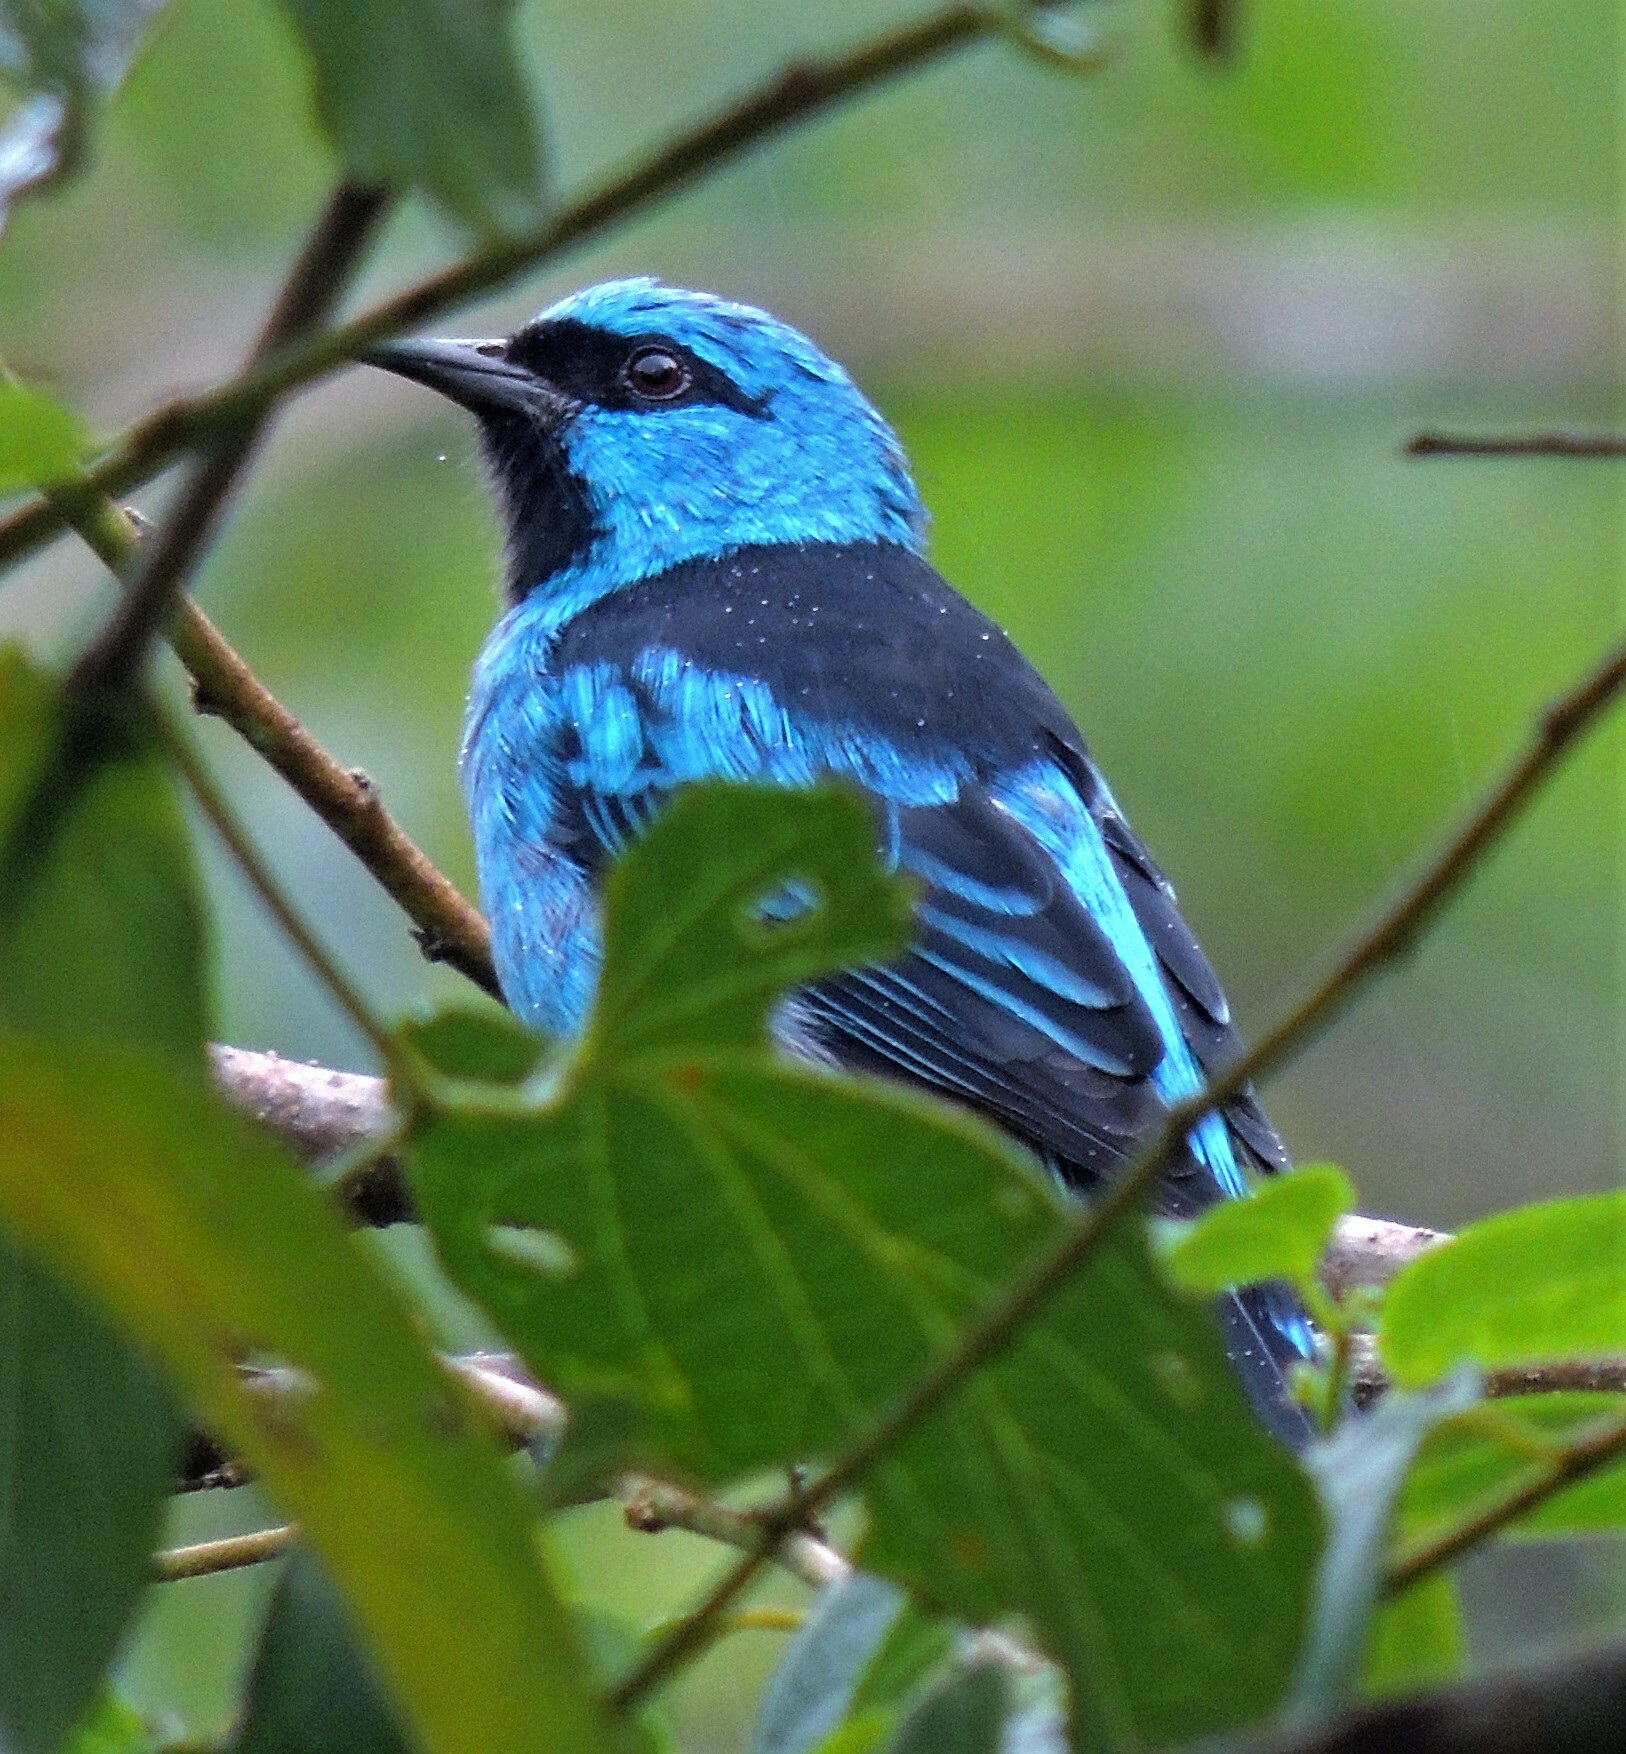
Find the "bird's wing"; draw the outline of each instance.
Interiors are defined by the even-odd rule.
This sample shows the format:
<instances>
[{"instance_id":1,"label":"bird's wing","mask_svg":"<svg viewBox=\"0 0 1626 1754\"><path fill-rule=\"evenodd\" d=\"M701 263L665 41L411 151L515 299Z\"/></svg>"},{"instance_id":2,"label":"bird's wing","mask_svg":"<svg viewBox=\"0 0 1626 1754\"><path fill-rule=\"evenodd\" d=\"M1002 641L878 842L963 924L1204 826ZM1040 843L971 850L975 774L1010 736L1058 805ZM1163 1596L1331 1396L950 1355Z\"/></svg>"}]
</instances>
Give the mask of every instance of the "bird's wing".
<instances>
[{"instance_id":1,"label":"bird's wing","mask_svg":"<svg viewBox=\"0 0 1626 1754\"><path fill-rule=\"evenodd\" d=\"M1022 766L961 766L892 740L876 728L833 727L789 706L761 679L712 675L643 652L623 667L596 660L590 681L562 679L569 692L600 704L571 718L553 762L561 777L548 839L582 871L593 874L645 829L672 791L700 779L720 777L800 784L830 772L860 783L875 800L882 854L922 886L914 945L893 964L842 974L804 990L792 1012L796 1023L821 1053L840 1064L912 1081L997 1118L1082 1190L1135 1151L1170 1102L1199 1088L1203 1072L1235 1048L1222 993L1163 879L1123 820L1083 751L1050 739ZM1243 1188L1240 1166L1276 1168L1282 1149L1257 1109L1245 1101L1207 1128L1165 1182L1168 1209L1190 1213Z\"/></svg>"}]
</instances>

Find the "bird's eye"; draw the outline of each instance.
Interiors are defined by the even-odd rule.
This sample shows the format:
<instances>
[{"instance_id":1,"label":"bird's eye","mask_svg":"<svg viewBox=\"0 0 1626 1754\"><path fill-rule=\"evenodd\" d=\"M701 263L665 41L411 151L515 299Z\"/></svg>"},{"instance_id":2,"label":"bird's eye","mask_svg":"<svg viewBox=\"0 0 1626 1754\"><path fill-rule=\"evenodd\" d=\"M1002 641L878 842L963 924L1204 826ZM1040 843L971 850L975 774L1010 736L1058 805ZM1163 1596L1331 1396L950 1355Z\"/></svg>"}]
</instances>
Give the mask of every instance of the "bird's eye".
<instances>
[{"instance_id":1,"label":"bird's eye","mask_svg":"<svg viewBox=\"0 0 1626 1754\"><path fill-rule=\"evenodd\" d=\"M684 362L667 349L659 347L645 347L634 353L623 368L623 380L632 391L646 400L669 401L681 395L690 387L691 375Z\"/></svg>"}]
</instances>

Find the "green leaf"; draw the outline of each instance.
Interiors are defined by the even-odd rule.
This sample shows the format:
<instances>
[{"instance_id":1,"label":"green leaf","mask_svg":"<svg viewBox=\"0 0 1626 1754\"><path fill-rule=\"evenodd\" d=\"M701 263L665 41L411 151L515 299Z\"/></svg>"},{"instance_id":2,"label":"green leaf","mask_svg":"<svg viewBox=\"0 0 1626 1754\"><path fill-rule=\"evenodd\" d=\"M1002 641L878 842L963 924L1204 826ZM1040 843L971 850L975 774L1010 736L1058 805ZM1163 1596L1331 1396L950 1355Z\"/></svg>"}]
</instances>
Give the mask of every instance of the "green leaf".
<instances>
[{"instance_id":1,"label":"green leaf","mask_svg":"<svg viewBox=\"0 0 1626 1754\"><path fill-rule=\"evenodd\" d=\"M1010 1679L1004 1667L991 1663L979 1663L960 1668L933 1687L906 1717L887 1746L887 1754L999 1754L1002 1731L1011 1707Z\"/></svg>"},{"instance_id":2,"label":"green leaf","mask_svg":"<svg viewBox=\"0 0 1626 1754\"><path fill-rule=\"evenodd\" d=\"M611 872L605 903L610 922L599 991L582 1062L590 1072L596 1059L712 1048L760 1049L769 1012L785 989L821 974L888 958L906 946L913 922L911 888L877 869L872 811L855 793L831 787L794 795L767 788L710 786L686 794Z\"/></svg>"},{"instance_id":3,"label":"green leaf","mask_svg":"<svg viewBox=\"0 0 1626 1754\"><path fill-rule=\"evenodd\" d=\"M0 794L12 793L14 814L0 829L0 1023L36 1036L73 1041L136 1041L177 1056L203 1073L207 1021L205 993L206 934L185 824L169 776L132 719L92 709L58 718L39 700L11 716L0 710L0 742L15 723L20 742L36 751L31 770L6 758Z\"/></svg>"},{"instance_id":4,"label":"green leaf","mask_svg":"<svg viewBox=\"0 0 1626 1754\"><path fill-rule=\"evenodd\" d=\"M23 488L47 486L72 478L95 443L92 434L76 414L48 393L0 374L0 494Z\"/></svg>"},{"instance_id":5,"label":"green leaf","mask_svg":"<svg viewBox=\"0 0 1626 1754\"><path fill-rule=\"evenodd\" d=\"M1466 1634L1457 1580L1452 1574L1443 1572L1426 1577L1396 1597L1381 1603L1373 1617L1361 1688L1367 1696L1382 1697L1448 1682L1460 1674L1466 1649Z\"/></svg>"},{"instance_id":6,"label":"green leaf","mask_svg":"<svg viewBox=\"0 0 1626 1754\"><path fill-rule=\"evenodd\" d=\"M714 1482L833 1455L872 1423L1066 1220L1067 1210L1027 1163L974 1121L902 1091L783 1062L763 1034L781 986L895 950L903 913L899 889L875 869L873 820L860 802L838 793L770 794L716 789L680 799L629 856L607 885L605 999L555 1099L531 1110L446 1114L424 1132L408 1156L418 1208L454 1281L486 1308L543 1379L568 1397L630 1396L647 1410L639 1444L626 1454ZM865 1565L904 1582L934 1609L976 1625L1019 1610L1069 1672L1083 1731L1106 1747L1191 1735L1265 1713L1281 1698L1301 1637L1320 1520L1308 1480L1248 1410L1208 1311L1175 1299L1157 1281L1137 1227L1129 1227L1003 1353L865 1482L872 1531ZM551 1240L529 1263L513 1243L526 1229ZM822 905L784 920L787 899L814 895Z\"/></svg>"},{"instance_id":7,"label":"green leaf","mask_svg":"<svg viewBox=\"0 0 1626 1754\"><path fill-rule=\"evenodd\" d=\"M1442 1425L1430 1435L1407 1480L1400 1511L1400 1527L1408 1544L1434 1539L1542 1472L1546 1456L1599 1421L1616 1421L1626 1414L1626 1395L1569 1392L1507 1397ZM1506 1530L1507 1538L1559 1538L1626 1528L1626 1465L1625 1461L1588 1476L1545 1500Z\"/></svg>"},{"instance_id":8,"label":"green leaf","mask_svg":"<svg viewBox=\"0 0 1626 1754\"><path fill-rule=\"evenodd\" d=\"M1248 1199L1220 1202L1185 1228L1163 1257L1165 1267L1175 1283L1191 1293L1214 1295L1236 1286L1280 1278L1298 1286L1314 1283L1318 1264L1338 1219L1355 1208L1355 1194L1345 1174L1333 1165L1315 1165L1265 1180Z\"/></svg>"},{"instance_id":9,"label":"green leaf","mask_svg":"<svg viewBox=\"0 0 1626 1754\"><path fill-rule=\"evenodd\" d=\"M160 1537L163 1505L179 1452L180 1430L155 1374L100 1318L0 1242L0 1500L7 1508L0 1526L0 1744L20 1754L52 1754L99 1691L104 1673L150 1576L150 1556Z\"/></svg>"},{"instance_id":10,"label":"green leaf","mask_svg":"<svg viewBox=\"0 0 1626 1754\"><path fill-rule=\"evenodd\" d=\"M1416 1385L1438 1380L1461 1362L1495 1368L1584 1356L1626 1354L1626 1189L1528 1206L1472 1224L1450 1242L1410 1263L1391 1283L1385 1301L1379 1348L1390 1374L1402 1385Z\"/></svg>"},{"instance_id":11,"label":"green leaf","mask_svg":"<svg viewBox=\"0 0 1626 1754\"><path fill-rule=\"evenodd\" d=\"M19 196L64 182L84 166L94 113L122 80L147 29L164 0L60 0L18 4L0 6L0 73L25 93L0 130L0 228Z\"/></svg>"},{"instance_id":12,"label":"green leaf","mask_svg":"<svg viewBox=\"0 0 1626 1754\"><path fill-rule=\"evenodd\" d=\"M282 0L312 60L319 118L354 178L399 189L420 188L454 215L484 232L516 232L536 223L543 211L542 158L530 92L514 41L512 0L321 0Z\"/></svg>"},{"instance_id":13,"label":"green leaf","mask_svg":"<svg viewBox=\"0 0 1626 1754\"><path fill-rule=\"evenodd\" d=\"M1480 1390L1474 1374L1465 1371L1447 1383L1419 1393L1389 1392L1374 1410L1346 1419L1336 1432L1313 1446L1305 1457L1327 1510L1330 1531L1320 1563L1314 1619L1287 1713L1291 1721L1309 1721L1339 1707L1354 1690L1373 1636L1372 1624L1395 1511L1409 1470L1428 1433L1443 1420L1475 1404Z\"/></svg>"},{"instance_id":14,"label":"green leaf","mask_svg":"<svg viewBox=\"0 0 1626 1754\"><path fill-rule=\"evenodd\" d=\"M0 1496L8 1511L0 1525L0 1744L24 1751L52 1751L97 1694L101 1677L150 1578L150 1558L183 1432L156 1372L108 1324L0 1235ZM172 1054L201 1076L204 1024L201 932L185 830L165 776L127 720L65 716L52 683L8 649L0 653L0 1028L25 1029L43 1039L93 1042L127 1036Z\"/></svg>"},{"instance_id":15,"label":"green leaf","mask_svg":"<svg viewBox=\"0 0 1626 1754\"><path fill-rule=\"evenodd\" d=\"M861 1678L906 1605L896 1587L857 1571L825 1588L801 1630L791 1639L762 1696L748 1754L807 1754L841 1722L853 1701Z\"/></svg>"},{"instance_id":16,"label":"green leaf","mask_svg":"<svg viewBox=\"0 0 1626 1754\"><path fill-rule=\"evenodd\" d=\"M426 1019L407 1022L400 1031L403 1039L435 1068L449 1077L507 1085L521 1084L536 1068L545 1050L542 1041L512 1017L496 1011L478 1011L448 1008Z\"/></svg>"},{"instance_id":17,"label":"green leaf","mask_svg":"<svg viewBox=\"0 0 1626 1754\"><path fill-rule=\"evenodd\" d=\"M381 1685L366 1651L357 1643L338 1593L309 1555L295 1553L280 1577L248 1685L244 1718L232 1745L232 1754L414 1754L397 1721L394 1705Z\"/></svg>"},{"instance_id":18,"label":"green leaf","mask_svg":"<svg viewBox=\"0 0 1626 1754\"><path fill-rule=\"evenodd\" d=\"M248 1461L327 1566L426 1753L601 1754L611 1746L569 1621L546 1574L528 1519L484 1426L426 1352L408 1315L298 1166L268 1136L225 1108L198 1080L135 1050L89 1049L0 1037L0 1215L30 1250L97 1297L160 1356L206 1425ZM241 1381L237 1361L258 1355L282 1361L310 1391L269 1407Z\"/></svg>"},{"instance_id":19,"label":"green leaf","mask_svg":"<svg viewBox=\"0 0 1626 1754\"><path fill-rule=\"evenodd\" d=\"M143 1719L113 1694L105 1694L58 1750L56 1754L153 1754L155 1739Z\"/></svg>"}]
</instances>

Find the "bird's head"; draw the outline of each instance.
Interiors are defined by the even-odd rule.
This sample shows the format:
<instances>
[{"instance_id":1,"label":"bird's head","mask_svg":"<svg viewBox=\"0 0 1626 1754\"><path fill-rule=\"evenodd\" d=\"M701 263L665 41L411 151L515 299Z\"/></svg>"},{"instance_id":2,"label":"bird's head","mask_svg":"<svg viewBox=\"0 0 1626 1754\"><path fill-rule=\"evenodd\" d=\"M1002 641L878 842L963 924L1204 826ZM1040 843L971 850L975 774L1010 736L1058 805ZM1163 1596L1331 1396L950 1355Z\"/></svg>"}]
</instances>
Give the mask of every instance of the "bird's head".
<instances>
[{"instance_id":1,"label":"bird's head","mask_svg":"<svg viewBox=\"0 0 1626 1754\"><path fill-rule=\"evenodd\" d=\"M842 370L805 337L760 310L643 278L599 284L551 306L506 341L413 341L379 346L369 362L434 388L474 413L509 523L509 594L516 601L536 591L595 595L695 560L761 544L886 541L920 549L926 516L894 433Z\"/></svg>"}]
</instances>

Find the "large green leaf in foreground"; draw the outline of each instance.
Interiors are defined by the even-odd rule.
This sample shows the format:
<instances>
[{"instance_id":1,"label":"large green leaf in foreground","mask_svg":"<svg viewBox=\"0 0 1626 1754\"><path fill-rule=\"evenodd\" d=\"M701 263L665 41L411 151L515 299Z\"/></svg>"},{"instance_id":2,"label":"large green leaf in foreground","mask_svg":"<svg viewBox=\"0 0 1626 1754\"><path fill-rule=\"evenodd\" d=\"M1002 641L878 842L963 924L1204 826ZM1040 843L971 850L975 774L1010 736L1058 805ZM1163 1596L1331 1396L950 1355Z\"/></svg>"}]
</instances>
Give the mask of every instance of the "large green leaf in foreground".
<instances>
[{"instance_id":1,"label":"large green leaf in foreground","mask_svg":"<svg viewBox=\"0 0 1626 1754\"><path fill-rule=\"evenodd\" d=\"M571 1627L553 1591L501 1459L418 1340L407 1318L322 1197L278 1146L192 1081L136 1050L71 1049L0 1037L0 1211L22 1242L101 1300L158 1354L204 1421L247 1459L322 1557L426 1750L600 1754L607 1745ZM308 1391L269 1402L244 1386L236 1365L250 1355L284 1360Z\"/></svg>"},{"instance_id":2,"label":"large green leaf in foreground","mask_svg":"<svg viewBox=\"0 0 1626 1754\"><path fill-rule=\"evenodd\" d=\"M103 1318L0 1236L0 1615L0 1745L26 1754L53 1751L90 1703L150 1577L150 1556L182 1436L175 1410L155 1371ZM203 1043L202 933L184 827L165 775L143 746L137 725L116 717L68 716L50 680L10 651L0 652L0 1027L63 1042L143 1041L201 1078ZM92 1105L100 1093L87 1086L80 1100Z\"/></svg>"},{"instance_id":3,"label":"large green leaf in foreground","mask_svg":"<svg viewBox=\"0 0 1626 1754\"><path fill-rule=\"evenodd\" d=\"M183 825L165 773L143 743L139 721L71 710L48 682L12 655L0 657L0 1220L22 1260L0 1259L0 1376L14 1417L0 1432L0 1481L8 1507L0 1537L0 1743L49 1750L90 1699L147 1570L176 1432L151 1374L112 1333L102 1311L163 1362L198 1414L252 1464L325 1560L427 1750L602 1750L607 1745L570 1628L537 1555L529 1522L487 1438L478 1434L398 1305L320 1195L278 1145L221 1104L204 1079L201 931ZM251 1355L284 1361L309 1392L271 1404L247 1391L236 1366Z\"/></svg>"},{"instance_id":4,"label":"large green leaf in foreground","mask_svg":"<svg viewBox=\"0 0 1626 1754\"><path fill-rule=\"evenodd\" d=\"M643 1458L717 1481L765 1466L827 1458L864 1431L1068 1217L1048 1188L982 1127L904 1093L784 1064L767 1049L764 1020L787 984L896 952L907 920L902 891L876 871L870 814L845 794L710 790L682 799L614 873L607 895L607 953L598 1012L558 1096L533 1112L449 1115L426 1134L412 1160L415 1191L451 1274L490 1311L550 1384L574 1398L624 1394L643 1410ZM1320 1519L1306 1478L1249 1413L1204 1308L1179 1303L1154 1280L1138 1227L1129 1227L985 1370L884 1460L864 1485L872 1525L865 1562L911 1585L925 1601L976 1623L1017 1610L1069 1671L1080 1744L1099 1748L1175 1739L1263 1714L1281 1698L1301 1636ZM799 894L823 905L771 926L755 903Z\"/></svg>"}]
</instances>

